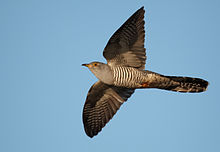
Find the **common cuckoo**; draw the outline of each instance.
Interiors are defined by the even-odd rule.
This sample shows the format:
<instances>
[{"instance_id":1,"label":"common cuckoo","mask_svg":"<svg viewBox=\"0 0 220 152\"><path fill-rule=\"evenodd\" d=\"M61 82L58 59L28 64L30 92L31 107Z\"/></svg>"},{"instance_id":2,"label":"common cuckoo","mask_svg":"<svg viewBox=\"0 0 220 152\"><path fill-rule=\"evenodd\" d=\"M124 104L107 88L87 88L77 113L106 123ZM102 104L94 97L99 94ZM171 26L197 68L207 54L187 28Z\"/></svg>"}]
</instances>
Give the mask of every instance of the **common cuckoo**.
<instances>
[{"instance_id":1,"label":"common cuckoo","mask_svg":"<svg viewBox=\"0 0 220 152\"><path fill-rule=\"evenodd\" d=\"M170 76L167 76L146 70L145 69L146 54L144 46L145 35L144 24L144 7L142 7L133 14L113 35L108 42L104 50L103 54L107 61L107 64L99 62L92 62L88 64L81 64L84 66L88 67L91 72L99 79L89 90L83 110L83 119L84 127L86 134L90 137L96 136L114 115L123 103L134 93L135 89L144 88L155 88L168 90L180 92L201 92L205 91L208 85L208 82L202 79L198 78Z\"/></svg>"}]
</instances>

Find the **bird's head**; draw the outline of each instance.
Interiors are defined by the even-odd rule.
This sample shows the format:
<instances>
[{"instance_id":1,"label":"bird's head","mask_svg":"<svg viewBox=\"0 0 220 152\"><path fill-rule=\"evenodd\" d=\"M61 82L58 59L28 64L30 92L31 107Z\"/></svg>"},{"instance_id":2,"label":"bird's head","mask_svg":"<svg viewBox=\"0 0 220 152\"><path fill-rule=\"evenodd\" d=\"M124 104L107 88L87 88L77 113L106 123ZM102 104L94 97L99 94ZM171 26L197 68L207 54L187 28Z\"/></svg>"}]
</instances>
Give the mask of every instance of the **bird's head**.
<instances>
[{"instance_id":1,"label":"bird's head","mask_svg":"<svg viewBox=\"0 0 220 152\"><path fill-rule=\"evenodd\" d=\"M89 69L98 79L107 84L111 84L113 81L112 71L108 65L104 63L98 62L93 62L86 64L82 64L82 66L85 66L89 68Z\"/></svg>"},{"instance_id":2,"label":"bird's head","mask_svg":"<svg viewBox=\"0 0 220 152\"><path fill-rule=\"evenodd\" d=\"M82 66L85 66L89 68L90 71L91 69L92 73L94 71L98 71L102 70L103 66L107 65L106 64L99 62L93 62L86 64L82 64Z\"/></svg>"},{"instance_id":3,"label":"bird's head","mask_svg":"<svg viewBox=\"0 0 220 152\"><path fill-rule=\"evenodd\" d=\"M82 66L87 66L85 67L89 68L90 71L96 75L97 73L104 72L102 71L106 69L106 66L109 66L107 64L99 62L93 62L86 64L82 64Z\"/></svg>"}]
</instances>

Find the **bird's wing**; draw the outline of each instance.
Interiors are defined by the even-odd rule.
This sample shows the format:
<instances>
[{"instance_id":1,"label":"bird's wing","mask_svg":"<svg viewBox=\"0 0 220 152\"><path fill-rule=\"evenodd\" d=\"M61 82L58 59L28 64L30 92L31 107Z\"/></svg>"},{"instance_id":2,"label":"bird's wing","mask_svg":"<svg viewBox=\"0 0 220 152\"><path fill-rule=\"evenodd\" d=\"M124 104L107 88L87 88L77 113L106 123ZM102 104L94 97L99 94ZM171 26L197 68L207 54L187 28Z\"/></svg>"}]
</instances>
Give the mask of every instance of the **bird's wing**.
<instances>
[{"instance_id":1,"label":"bird's wing","mask_svg":"<svg viewBox=\"0 0 220 152\"><path fill-rule=\"evenodd\" d=\"M107 85L103 83L100 81L98 81L91 87L88 93L87 97L83 110L83 118L84 128L87 135L92 138L93 136L97 135L108 122L114 115L123 103L124 102L134 93L134 89L125 88L121 88Z\"/></svg>"},{"instance_id":2,"label":"bird's wing","mask_svg":"<svg viewBox=\"0 0 220 152\"><path fill-rule=\"evenodd\" d=\"M140 69L144 69L145 68L146 56L146 52L144 46L145 35L144 24L144 11L145 13L144 7L143 7L138 10L120 27L113 35L108 42L103 52L103 55L106 59L109 65L120 65L138 68Z\"/></svg>"}]
</instances>

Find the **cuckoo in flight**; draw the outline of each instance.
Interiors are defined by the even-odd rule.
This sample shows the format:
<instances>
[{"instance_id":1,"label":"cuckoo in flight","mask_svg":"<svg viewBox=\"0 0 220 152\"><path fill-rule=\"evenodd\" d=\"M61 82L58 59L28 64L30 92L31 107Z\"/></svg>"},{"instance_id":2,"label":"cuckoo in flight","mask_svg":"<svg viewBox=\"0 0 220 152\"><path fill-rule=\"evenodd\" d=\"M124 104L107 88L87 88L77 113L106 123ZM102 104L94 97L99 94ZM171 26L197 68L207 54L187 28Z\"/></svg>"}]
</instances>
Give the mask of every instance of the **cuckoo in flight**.
<instances>
[{"instance_id":1,"label":"cuckoo in flight","mask_svg":"<svg viewBox=\"0 0 220 152\"><path fill-rule=\"evenodd\" d=\"M145 69L146 54L144 46L145 35L144 24L144 15L145 11L143 6L133 14L112 36L108 42L103 52L103 56L107 59L107 64L99 62L92 62L88 64L82 64L85 66L99 79L90 89L87 96L83 110L83 121L86 134L91 138L99 133L106 124L114 115L123 103L134 93L135 89L148 88L155 88L169 90L179 92L191 92L196 93L206 91L209 82L199 78L172 76L167 76L146 70Z\"/></svg>"}]
</instances>

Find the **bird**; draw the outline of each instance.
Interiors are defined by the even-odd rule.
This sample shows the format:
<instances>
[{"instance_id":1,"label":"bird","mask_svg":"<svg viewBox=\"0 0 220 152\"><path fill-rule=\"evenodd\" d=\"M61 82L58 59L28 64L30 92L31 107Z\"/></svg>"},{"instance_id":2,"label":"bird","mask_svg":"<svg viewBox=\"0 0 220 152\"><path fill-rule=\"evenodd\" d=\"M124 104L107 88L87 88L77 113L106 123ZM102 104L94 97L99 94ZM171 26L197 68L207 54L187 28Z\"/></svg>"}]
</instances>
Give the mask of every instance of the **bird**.
<instances>
[{"instance_id":1,"label":"bird","mask_svg":"<svg viewBox=\"0 0 220 152\"><path fill-rule=\"evenodd\" d=\"M115 114L123 103L134 93L136 89L154 88L186 93L186 92L195 93L206 91L208 85L208 81L198 78L175 76L167 76L154 72L145 69L146 57L146 50L144 46L145 34L144 23L145 25L144 16L145 11L144 6L139 9L112 35L103 51L103 55L107 61L107 63L97 62L93 62L81 65L87 67L98 79L98 81L92 85L88 92L86 100L83 109L82 117L84 126L85 133L91 138L97 135Z\"/></svg>"}]
</instances>

